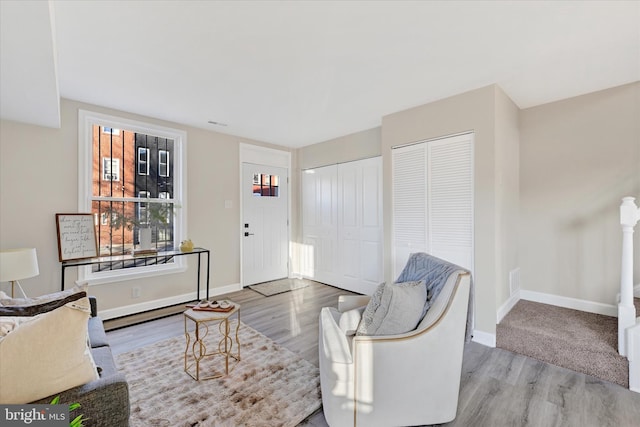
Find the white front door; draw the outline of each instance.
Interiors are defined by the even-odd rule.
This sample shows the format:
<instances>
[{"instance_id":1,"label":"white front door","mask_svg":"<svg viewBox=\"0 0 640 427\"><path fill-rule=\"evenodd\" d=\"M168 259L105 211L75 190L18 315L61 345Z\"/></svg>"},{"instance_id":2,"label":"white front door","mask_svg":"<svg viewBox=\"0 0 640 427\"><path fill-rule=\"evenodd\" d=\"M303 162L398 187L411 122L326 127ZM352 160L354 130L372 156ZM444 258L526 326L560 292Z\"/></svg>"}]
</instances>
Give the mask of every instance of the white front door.
<instances>
[{"instance_id":1,"label":"white front door","mask_svg":"<svg viewBox=\"0 0 640 427\"><path fill-rule=\"evenodd\" d=\"M244 286L287 277L288 273L288 182L287 169L283 168L249 163L243 163L242 188L243 209L242 234L243 263L242 268Z\"/></svg>"}]
</instances>

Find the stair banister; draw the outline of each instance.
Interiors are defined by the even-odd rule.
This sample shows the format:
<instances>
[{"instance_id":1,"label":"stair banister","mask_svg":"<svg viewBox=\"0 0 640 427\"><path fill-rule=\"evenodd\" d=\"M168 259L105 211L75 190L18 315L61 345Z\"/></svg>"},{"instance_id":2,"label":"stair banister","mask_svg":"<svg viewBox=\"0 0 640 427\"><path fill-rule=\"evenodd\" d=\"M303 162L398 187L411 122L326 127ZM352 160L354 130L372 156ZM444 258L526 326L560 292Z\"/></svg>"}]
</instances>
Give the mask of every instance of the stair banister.
<instances>
[{"instance_id":1,"label":"stair banister","mask_svg":"<svg viewBox=\"0 0 640 427\"><path fill-rule=\"evenodd\" d=\"M627 345L627 329L636 324L636 312L633 300L633 237L634 227L640 219L640 210L634 202L635 197L623 197L620 209L620 221L622 228L623 237L622 242L622 256L620 294L620 301L618 307L618 349L620 354L624 356L628 356Z\"/></svg>"}]
</instances>

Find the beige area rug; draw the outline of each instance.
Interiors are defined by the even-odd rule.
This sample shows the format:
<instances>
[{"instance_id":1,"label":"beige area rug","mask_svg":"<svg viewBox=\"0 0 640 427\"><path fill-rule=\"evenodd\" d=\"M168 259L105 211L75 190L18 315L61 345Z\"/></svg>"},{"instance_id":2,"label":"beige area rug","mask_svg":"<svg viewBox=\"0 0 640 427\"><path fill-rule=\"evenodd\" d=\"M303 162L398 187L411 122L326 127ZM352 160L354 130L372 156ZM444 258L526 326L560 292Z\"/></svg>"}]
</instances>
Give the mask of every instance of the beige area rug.
<instances>
[{"instance_id":1,"label":"beige area rug","mask_svg":"<svg viewBox=\"0 0 640 427\"><path fill-rule=\"evenodd\" d=\"M528 301L520 300L497 327L497 347L537 359L555 365L596 377L628 388L628 360L617 353L617 318Z\"/></svg>"},{"instance_id":2,"label":"beige area rug","mask_svg":"<svg viewBox=\"0 0 640 427\"><path fill-rule=\"evenodd\" d=\"M309 282L305 280L301 279L288 279L283 279L249 286L249 288L265 296L270 296L294 290L305 288L309 286Z\"/></svg>"},{"instance_id":3,"label":"beige area rug","mask_svg":"<svg viewBox=\"0 0 640 427\"><path fill-rule=\"evenodd\" d=\"M131 427L225 426L295 426L319 408L321 404L318 368L246 325L241 323L239 337L241 348L241 360L228 376L218 379L195 381L184 370L185 337L181 336L170 339L120 355L116 358L120 370L126 375L129 385L131 408ZM224 360L219 356L204 363L219 369L224 366ZM210 332L218 335L209 337L216 347L219 337L217 328L210 328Z\"/></svg>"}]
</instances>

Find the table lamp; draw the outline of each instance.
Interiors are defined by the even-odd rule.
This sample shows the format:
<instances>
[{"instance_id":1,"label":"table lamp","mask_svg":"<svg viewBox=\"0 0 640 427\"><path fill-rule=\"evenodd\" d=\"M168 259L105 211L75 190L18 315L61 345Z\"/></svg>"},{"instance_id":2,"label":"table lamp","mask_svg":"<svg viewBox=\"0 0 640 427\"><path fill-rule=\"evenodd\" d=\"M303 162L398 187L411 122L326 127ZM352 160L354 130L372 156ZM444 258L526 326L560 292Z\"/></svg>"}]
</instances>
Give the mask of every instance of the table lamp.
<instances>
[{"instance_id":1,"label":"table lamp","mask_svg":"<svg viewBox=\"0 0 640 427\"><path fill-rule=\"evenodd\" d=\"M26 294L20 284L19 280L33 277L39 274L36 250L35 248L22 248L18 249L10 249L0 251L0 282L11 282L11 296L14 297L14 290L16 284L26 299Z\"/></svg>"}]
</instances>

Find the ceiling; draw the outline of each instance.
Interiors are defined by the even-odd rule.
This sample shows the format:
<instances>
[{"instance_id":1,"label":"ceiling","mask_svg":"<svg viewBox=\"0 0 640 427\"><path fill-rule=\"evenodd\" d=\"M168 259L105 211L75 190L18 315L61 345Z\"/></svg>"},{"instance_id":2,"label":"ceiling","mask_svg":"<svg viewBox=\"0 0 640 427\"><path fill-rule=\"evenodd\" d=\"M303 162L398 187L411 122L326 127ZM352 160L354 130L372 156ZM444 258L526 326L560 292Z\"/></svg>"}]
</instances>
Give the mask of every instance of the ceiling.
<instances>
[{"instance_id":1,"label":"ceiling","mask_svg":"<svg viewBox=\"0 0 640 427\"><path fill-rule=\"evenodd\" d=\"M250 1L238 2L206 1L54 1L24 2L0 1L0 92L2 118L52 127L60 127L60 97L285 146L299 147L379 126L382 116L491 84L499 84L521 109L640 80L640 2L584 1L529 2L525 1L422 1L304 1Z\"/></svg>"}]
</instances>

